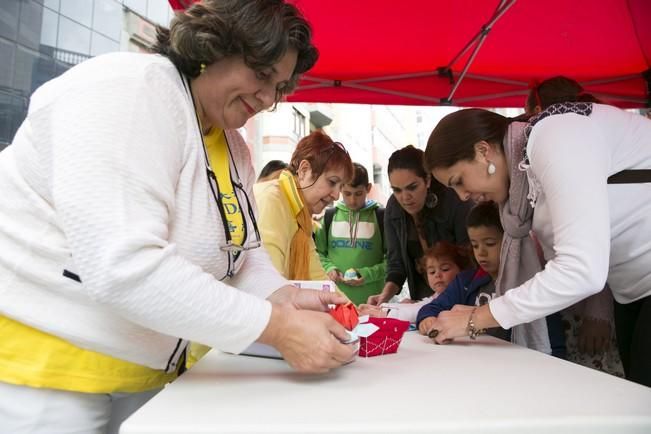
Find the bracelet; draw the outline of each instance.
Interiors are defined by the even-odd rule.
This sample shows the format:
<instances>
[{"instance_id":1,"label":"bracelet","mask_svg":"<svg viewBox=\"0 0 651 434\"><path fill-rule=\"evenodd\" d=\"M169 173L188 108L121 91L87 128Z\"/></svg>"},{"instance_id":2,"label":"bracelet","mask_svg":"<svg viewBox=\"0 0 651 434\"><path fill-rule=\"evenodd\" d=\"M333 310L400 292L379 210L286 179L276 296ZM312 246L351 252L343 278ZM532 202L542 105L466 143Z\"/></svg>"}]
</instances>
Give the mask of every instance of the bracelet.
<instances>
[{"instance_id":1,"label":"bracelet","mask_svg":"<svg viewBox=\"0 0 651 434\"><path fill-rule=\"evenodd\" d=\"M472 340L476 340L477 336L486 332L486 329L478 329L476 328L474 323L473 316L477 308L476 307L472 309L472 310L469 317L467 327L467 331L468 335Z\"/></svg>"}]
</instances>

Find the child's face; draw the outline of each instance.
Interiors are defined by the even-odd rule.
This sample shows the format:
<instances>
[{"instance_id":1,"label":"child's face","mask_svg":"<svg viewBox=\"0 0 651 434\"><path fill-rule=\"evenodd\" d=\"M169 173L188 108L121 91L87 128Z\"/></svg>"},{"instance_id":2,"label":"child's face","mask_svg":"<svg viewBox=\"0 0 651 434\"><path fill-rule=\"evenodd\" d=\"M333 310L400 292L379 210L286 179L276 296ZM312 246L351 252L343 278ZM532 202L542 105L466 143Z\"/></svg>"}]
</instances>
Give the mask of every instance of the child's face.
<instances>
[{"instance_id":1,"label":"child's face","mask_svg":"<svg viewBox=\"0 0 651 434\"><path fill-rule=\"evenodd\" d=\"M473 250L474 256L479 265L494 278L497 276L500 262L500 254L502 238L503 233L493 226L468 227L468 234Z\"/></svg>"},{"instance_id":2,"label":"child's face","mask_svg":"<svg viewBox=\"0 0 651 434\"><path fill-rule=\"evenodd\" d=\"M351 210L356 211L360 209L365 205L366 201L367 194L370 189L370 183L369 185L354 187L348 184L347 184L342 187L342 194L345 205Z\"/></svg>"},{"instance_id":3,"label":"child's face","mask_svg":"<svg viewBox=\"0 0 651 434\"><path fill-rule=\"evenodd\" d=\"M426 261L426 273L429 286L436 294L443 292L449 284L460 271L460 270L456 263L449 258L445 257L440 257L436 258L432 257L428 257Z\"/></svg>"}]
</instances>

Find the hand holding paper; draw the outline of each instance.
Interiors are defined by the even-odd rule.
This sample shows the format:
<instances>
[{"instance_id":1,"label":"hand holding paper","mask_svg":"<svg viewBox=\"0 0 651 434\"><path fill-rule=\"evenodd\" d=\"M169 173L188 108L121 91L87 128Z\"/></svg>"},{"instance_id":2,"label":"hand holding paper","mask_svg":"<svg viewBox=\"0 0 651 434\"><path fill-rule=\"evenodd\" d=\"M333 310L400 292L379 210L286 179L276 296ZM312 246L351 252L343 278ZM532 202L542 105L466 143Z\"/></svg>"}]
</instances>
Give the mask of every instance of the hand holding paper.
<instances>
[{"instance_id":1,"label":"hand holding paper","mask_svg":"<svg viewBox=\"0 0 651 434\"><path fill-rule=\"evenodd\" d=\"M296 309L292 306L272 304L272 316L267 327L258 341L276 348L287 362L297 371L307 373L323 373L340 366L352 360L356 352L356 348L340 343L348 340L349 336L344 327L339 324L329 315L323 313Z\"/></svg>"}]
</instances>

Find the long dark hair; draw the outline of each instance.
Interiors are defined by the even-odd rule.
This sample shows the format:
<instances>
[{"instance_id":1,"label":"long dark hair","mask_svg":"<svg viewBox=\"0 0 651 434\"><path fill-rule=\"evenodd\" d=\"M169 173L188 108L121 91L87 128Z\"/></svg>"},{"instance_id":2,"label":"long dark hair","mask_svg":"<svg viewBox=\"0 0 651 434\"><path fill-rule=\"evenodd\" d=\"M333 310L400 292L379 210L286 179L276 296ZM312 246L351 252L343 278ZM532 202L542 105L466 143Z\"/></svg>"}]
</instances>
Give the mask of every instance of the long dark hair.
<instances>
[{"instance_id":1,"label":"long dark hair","mask_svg":"<svg viewBox=\"0 0 651 434\"><path fill-rule=\"evenodd\" d=\"M446 187L439 183L437 180L430 176L424 165L424 152L412 145L409 145L393 152L388 161L388 175L390 176L393 171L399 169L409 170L415 175L421 178L426 182L430 178L430 185L427 191L427 195L434 198L436 203L438 203L438 199L443 191ZM418 212L419 220L416 227L420 236L427 240L424 228L424 223L427 217L434 212L433 208L428 207L427 204Z\"/></svg>"},{"instance_id":2,"label":"long dark hair","mask_svg":"<svg viewBox=\"0 0 651 434\"><path fill-rule=\"evenodd\" d=\"M424 155L424 163L425 169L429 174L435 168L448 168L460 161L472 161L475 156L475 144L481 141L498 146L501 150L501 145L510 123L516 121L525 121L531 116L526 114L512 119L484 109L463 109L445 116L434 129L430 135Z\"/></svg>"},{"instance_id":3,"label":"long dark hair","mask_svg":"<svg viewBox=\"0 0 651 434\"><path fill-rule=\"evenodd\" d=\"M152 50L169 58L183 73L192 78L198 77L202 64L208 65L233 56L241 56L247 66L257 72L261 72L277 63L289 49L297 50L297 61L290 83L280 91L277 100L284 94L291 93L295 87L301 74L309 70L315 64L318 57L318 51L312 43L312 31L310 26L295 6L282 0L205 0L194 4L184 12L176 15L172 20L169 29L157 26L157 41Z\"/></svg>"}]
</instances>

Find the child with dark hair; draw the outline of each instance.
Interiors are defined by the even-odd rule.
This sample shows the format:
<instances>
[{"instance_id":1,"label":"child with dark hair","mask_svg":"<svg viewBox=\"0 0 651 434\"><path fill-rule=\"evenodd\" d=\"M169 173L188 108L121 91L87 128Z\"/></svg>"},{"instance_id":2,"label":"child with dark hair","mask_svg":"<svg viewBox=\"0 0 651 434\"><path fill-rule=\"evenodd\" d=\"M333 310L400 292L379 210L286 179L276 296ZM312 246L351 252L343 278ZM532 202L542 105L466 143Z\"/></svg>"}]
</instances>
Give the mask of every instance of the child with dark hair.
<instances>
[{"instance_id":1,"label":"child with dark hair","mask_svg":"<svg viewBox=\"0 0 651 434\"><path fill-rule=\"evenodd\" d=\"M442 294L419 310L416 323L421 334L428 335L431 331L436 329L437 317L440 312L452 309L455 305L478 306L488 303L495 295L495 282L499 270L501 246L503 231L497 207L494 202L483 202L478 204L469 211L467 222L467 229L472 248L478 267L459 273L454 280ZM510 340L510 331L497 327L486 331L487 333L505 340Z\"/></svg>"},{"instance_id":2,"label":"child with dark hair","mask_svg":"<svg viewBox=\"0 0 651 434\"><path fill-rule=\"evenodd\" d=\"M495 290L495 284L500 268L500 259L502 239L504 233L497 205L493 201L477 203L468 214L467 229L477 268L460 273L448 287L442 295L423 307L417 314L417 326L421 333L435 337L437 333L431 334L433 330L437 330L437 317L443 311L454 309L467 309L471 312L470 318L477 307L487 304L493 299L498 297ZM566 355L564 334L560 327L560 318L556 315L550 315L546 320L548 337L552 355L564 359ZM471 338L477 334L486 333L505 340L511 340L511 330L506 330L500 327L486 329L475 330L470 334ZM458 307L463 304L468 307Z\"/></svg>"},{"instance_id":3,"label":"child with dark hair","mask_svg":"<svg viewBox=\"0 0 651 434\"><path fill-rule=\"evenodd\" d=\"M415 303L383 303L379 306L364 304L359 306L360 315L367 314L371 316L396 318L415 323L419 309L439 296L462 270L466 269L471 265L471 261L465 248L446 241L439 241L433 247L426 249L418 264L418 270L424 276L433 292L433 295Z\"/></svg>"},{"instance_id":4,"label":"child with dark hair","mask_svg":"<svg viewBox=\"0 0 651 434\"><path fill-rule=\"evenodd\" d=\"M328 276L355 304L364 303L371 296L381 292L384 284L385 270L385 251L383 237L383 224L384 208L374 201L366 199L371 187L366 169L360 163L354 163L354 172L351 182L342 186L342 200L336 203L334 207L326 210L322 224L315 232L316 246L321 263Z\"/></svg>"}]
</instances>

